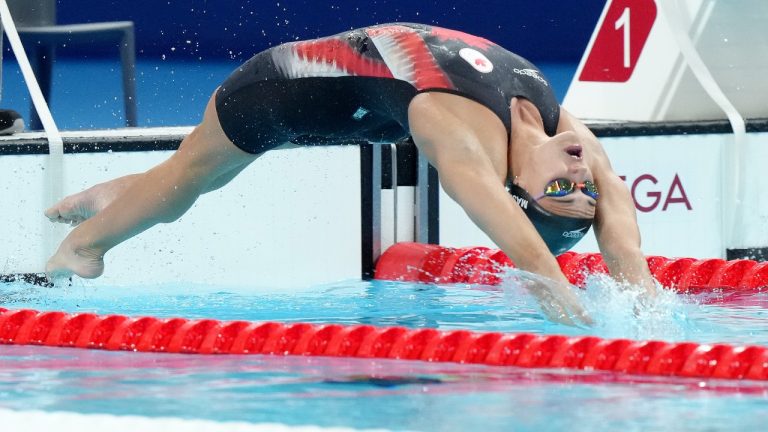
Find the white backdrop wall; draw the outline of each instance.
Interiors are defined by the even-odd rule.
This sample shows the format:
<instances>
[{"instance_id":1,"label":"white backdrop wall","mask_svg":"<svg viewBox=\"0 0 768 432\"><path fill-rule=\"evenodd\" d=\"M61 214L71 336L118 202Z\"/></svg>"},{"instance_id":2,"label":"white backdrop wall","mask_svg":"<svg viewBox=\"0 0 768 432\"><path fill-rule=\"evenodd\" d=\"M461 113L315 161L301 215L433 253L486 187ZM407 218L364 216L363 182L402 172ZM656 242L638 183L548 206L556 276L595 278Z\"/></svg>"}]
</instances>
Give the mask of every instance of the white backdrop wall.
<instances>
[{"instance_id":1,"label":"white backdrop wall","mask_svg":"<svg viewBox=\"0 0 768 432\"><path fill-rule=\"evenodd\" d=\"M107 253L105 274L97 283L118 285L183 281L254 287L292 288L360 277L360 149L353 147L312 147L272 152L257 161L223 189L204 196L176 223L157 226ZM725 251L722 209L734 202L721 194L722 154L733 146L731 134L607 138L602 140L618 174L624 177L637 205L644 253L670 256L723 257ZM46 258L52 253L48 223L41 213L49 203L44 201L45 155L0 156L0 274L43 271ZM65 193L74 193L96 183L126 174L143 171L169 156L170 152L109 152L65 155ZM749 134L746 195L750 199L742 205L741 234L754 240L754 246L768 246L766 201L760 183L748 180L760 177L763 161L768 160L768 134ZM462 209L442 192L440 199L440 243L450 246L495 246L466 216ZM414 235L413 187L398 188L398 241L413 241ZM394 241L393 225L394 215L392 191L382 192L382 243L385 248ZM598 251L593 235L578 244L576 251Z\"/></svg>"},{"instance_id":2,"label":"white backdrop wall","mask_svg":"<svg viewBox=\"0 0 768 432\"><path fill-rule=\"evenodd\" d=\"M287 288L343 279L360 278L360 223L359 149L353 146L343 147L318 147L270 152L255 162L227 186L204 196L177 222L157 226L117 247L105 255L106 271L99 283L116 284L149 283L179 281ZM48 234L43 188L45 155L23 155L19 156L0 156L0 193L3 209L0 213L0 273L43 272L46 257L52 253L44 237ZM74 193L94 184L122 175L143 171L168 157L170 152L103 152L65 155L65 194Z\"/></svg>"},{"instance_id":3,"label":"white backdrop wall","mask_svg":"<svg viewBox=\"0 0 768 432\"><path fill-rule=\"evenodd\" d=\"M733 136L729 134L716 135L685 135L608 138L602 140L616 173L624 178L634 198L643 242L643 251L648 255L683 256L700 258L725 257L725 242L722 209L735 204L730 196L723 199L721 192L722 172L722 153L733 147ZM748 165L742 168L747 172L746 195L750 199L740 207L744 217L737 227L739 236L750 238L754 247L765 247L768 243L766 237L768 222L763 215L767 212L768 203L758 183L749 179L759 178L764 161L768 160L768 134L750 134L747 147ZM440 235L441 243L454 246L480 245L493 246L489 238L470 223L462 209L442 191L440 199L441 223ZM594 237L591 233L573 249L582 252L599 251Z\"/></svg>"}]
</instances>

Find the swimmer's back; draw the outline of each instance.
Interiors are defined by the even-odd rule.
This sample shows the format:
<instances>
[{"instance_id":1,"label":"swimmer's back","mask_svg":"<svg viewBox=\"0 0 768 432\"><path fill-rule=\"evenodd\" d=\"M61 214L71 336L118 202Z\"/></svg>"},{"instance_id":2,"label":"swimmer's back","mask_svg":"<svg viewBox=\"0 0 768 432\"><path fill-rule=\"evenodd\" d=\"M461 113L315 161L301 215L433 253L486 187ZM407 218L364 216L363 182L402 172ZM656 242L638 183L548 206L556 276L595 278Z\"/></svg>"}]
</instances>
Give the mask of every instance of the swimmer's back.
<instances>
[{"instance_id":1,"label":"swimmer's back","mask_svg":"<svg viewBox=\"0 0 768 432\"><path fill-rule=\"evenodd\" d=\"M547 134L555 134L559 115L559 107L552 91L540 72L528 61L487 40L460 32L421 24L395 23L358 29L319 39L286 43L257 54L232 74L222 85L217 95L217 109L222 126L230 139L246 151L258 153L286 142L337 144L359 141L391 142L408 137L407 107L411 99L420 92L439 91L452 93L477 101L492 110L510 132L510 102L513 97L523 97L532 101L540 110Z\"/></svg>"}]
</instances>

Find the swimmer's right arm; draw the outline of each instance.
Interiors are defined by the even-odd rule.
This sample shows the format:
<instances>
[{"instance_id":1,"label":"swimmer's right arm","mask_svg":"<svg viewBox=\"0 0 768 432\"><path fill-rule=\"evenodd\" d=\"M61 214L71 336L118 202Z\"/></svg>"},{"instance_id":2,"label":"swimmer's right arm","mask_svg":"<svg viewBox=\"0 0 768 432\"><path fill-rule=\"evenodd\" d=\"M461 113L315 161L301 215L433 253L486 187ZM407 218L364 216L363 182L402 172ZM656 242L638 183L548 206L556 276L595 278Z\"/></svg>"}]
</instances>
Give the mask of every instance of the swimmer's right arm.
<instances>
[{"instance_id":1,"label":"swimmer's right arm","mask_svg":"<svg viewBox=\"0 0 768 432\"><path fill-rule=\"evenodd\" d=\"M478 141L478 137L466 126L464 121L449 109L445 109L442 94L427 93L418 95L409 106L409 123L414 142L438 170L441 184L446 192L461 205L471 219L499 245L514 261L517 267L557 280L566 281L556 261L528 219L511 198L493 167L492 161ZM503 133L494 138L504 144L506 137Z\"/></svg>"},{"instance_id":2,"label":"swimmer's right arm","mask_svg":"<svg viewBox=\"0 0 768 432\"><path fill-rule=\"evenodd\" d=\"M555 287L539 287L531 292L539 298L545 310L553 303L557 303L564 309L563 313L549 314L552 318L568 324L573 324L568 315L572 315L587 323L591 321L571 289L556 260L523 212L514 202L496 173L490 159L479 143L477 138L456 115L427 99L416 97L409 107L409 123L414 141L438 170L442 186L449 195L460 204L467 214L515 263L518 268L547 277L557 283ZM500 145L506 145L506 133L499 135Z\"/></svg>"}]
</instances>

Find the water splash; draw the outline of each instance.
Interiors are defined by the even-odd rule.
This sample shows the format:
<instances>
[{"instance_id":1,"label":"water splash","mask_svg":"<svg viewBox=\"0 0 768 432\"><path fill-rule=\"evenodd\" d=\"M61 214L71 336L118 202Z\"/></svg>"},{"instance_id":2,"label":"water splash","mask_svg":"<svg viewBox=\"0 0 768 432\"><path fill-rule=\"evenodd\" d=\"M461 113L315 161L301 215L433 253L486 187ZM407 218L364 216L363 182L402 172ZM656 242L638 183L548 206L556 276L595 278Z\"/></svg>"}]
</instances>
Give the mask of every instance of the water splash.
<instances>
[{"instance_id":1,"label":"water splash","mask_svg":"<svg viewBox=\"0 0 768 432\"><path fill-rule=\"evenodd\" d=\"M657 284L656 297L649 297L642 287L618 282L606 274L588 275L585 289L580 296L583 300L587 309L595 320L594 332L603 338L658 339L668 341L680 341L688 338L694 324L688 319L691 308L697 306L687 298Z\"/></svg>"},{"instance_id":2,"label":"water splash","mask_svg":"<svg viewBox=\"0 0 768 432\"><path fill-rule=\"evenodd\" d=\"M571 287L577 300L594 322L591 326L569 326L549 321L542 330L546 333L557 333L567 335L593 335L606 338L657 339L668 341L678 341L690 338L691 333L695 333L696 324L689 320L691 309L699 306L691 299L659 286L655 297L648 297L641 287L619 282L605 274L594 274L588 276L583 290ZM527 306L539 311L546 317L544 310L557 307L547 300L541 300L541 296L535 296L529 292L535 285L540 290L544 287L555 287L557 283L545 277L516 269L510 269L505 276L502 285L508 306L518 308ZM568 311L570 318L576 320L573 311Z\"/></svg>"}]
</instances>

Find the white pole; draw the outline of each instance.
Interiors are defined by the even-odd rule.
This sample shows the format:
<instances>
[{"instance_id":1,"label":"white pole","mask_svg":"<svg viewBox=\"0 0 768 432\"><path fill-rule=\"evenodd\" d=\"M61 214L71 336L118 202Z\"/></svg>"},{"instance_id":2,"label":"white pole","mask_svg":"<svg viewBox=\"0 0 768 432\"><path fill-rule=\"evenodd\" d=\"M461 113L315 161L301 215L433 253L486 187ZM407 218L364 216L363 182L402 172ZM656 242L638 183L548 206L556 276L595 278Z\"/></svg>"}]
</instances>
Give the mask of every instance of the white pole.
<instances>
[{"instance_id":1,"label":"white pole","mask_svg":"<svg viewBox=\"0 0 768 432\"><path fill-rule=\"evenodd\" d=\"M51 205L63 196L63 141L39 86L23 47L9 9L5 0L0 0L0 16L5 31L30 93L32 101L45 130L49 146L49 156L47 160L47 178L45 196L46 205ZM47 233L45 240L46 247L44 260L54 251L63 235L62 230L55 228L56 224L51 224L44 220L46 227L43 232Z\"/></svg>"},{"instance_id":2,"label":"white pole","mask_svg":"<svg viewBox=\"0 0 768 432\"><path fill-rule=\"evenodd\" d=\"M722 197L721 207L723 211L723 253L728 248L748 246L741 239L737 239L737 233L743 217L744 172L743 174L746 136L746 127L744 119L722 90L699 55L688 34L688 30L681 16L681 6L679 0L657 0L659 11L665 16L684 59L698 81L707 93L726 115L732 128L734 138L733 147L723 149L723 159L724 163Z\"/></svg>"}]
</instances>

